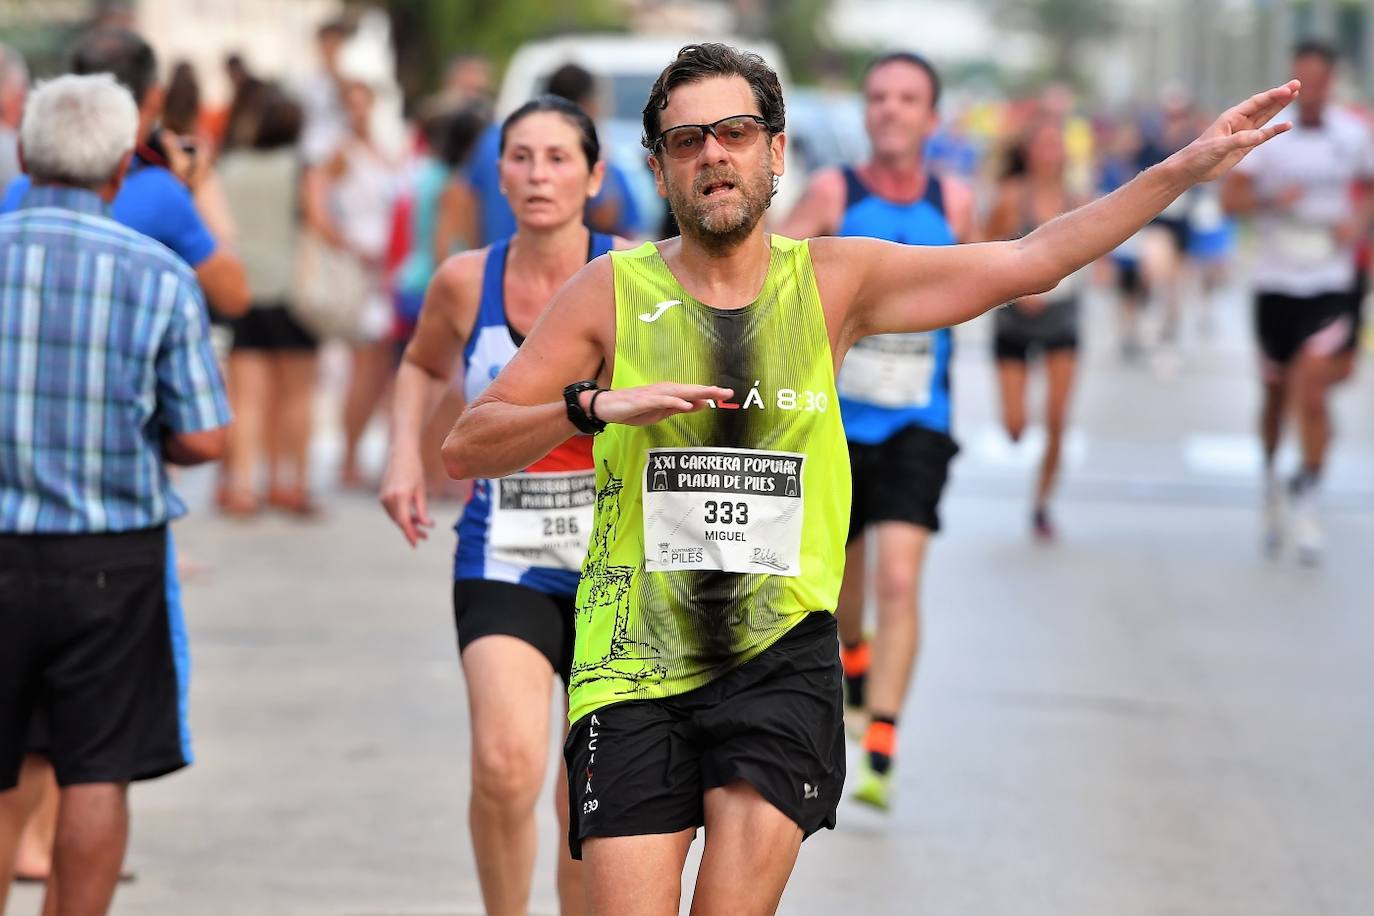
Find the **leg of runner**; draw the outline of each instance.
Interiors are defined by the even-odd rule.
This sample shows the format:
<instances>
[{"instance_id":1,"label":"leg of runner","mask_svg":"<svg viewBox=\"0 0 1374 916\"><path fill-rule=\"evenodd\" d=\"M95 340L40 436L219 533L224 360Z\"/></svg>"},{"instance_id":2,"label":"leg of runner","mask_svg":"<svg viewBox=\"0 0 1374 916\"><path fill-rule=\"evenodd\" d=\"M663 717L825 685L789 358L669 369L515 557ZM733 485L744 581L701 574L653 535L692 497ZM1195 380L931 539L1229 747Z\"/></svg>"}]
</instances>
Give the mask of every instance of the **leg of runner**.
<instances>
[{"instance_id":1,"label":"leg of runner","mask_svg":"<svg viewBox=\"0 0 1374 916\"><path fill-rule=\"evenodd\" d=\"M582 873L582 862L572 859L567 839L569 832L569 784L566 761L560 761L558 778L555 788L555 806L559 827L557 851L557 872L556 876L560 916L577 916L586 912L586 899ZM562 737L565 744L568 735L567 702L565 695Z\"/></svg>"},{"instance_id":2,"label":"leg of runner","mask_svg":"<svg viewBox=\"0 0 1374 916\"><path fill-rule=\"evenodd\" d=\"M1260 418L1260 433L1264 464L1263 547L1268 554L1274 554L1281 548L1283 539L1283 491L1275 466L1276 455L1281 439L1288 395L1288 374L1286 369L1263 358L1263 394Z\"/></svg>"},{"instance_id":3,"label":"leg of runner","mask_svg":"<svg viewBox=\"0 0 1374 916\"><path fill-rule=\"evenodd\" d=\"M1334 374L1330 357L1302 353L1295 360L1292 371L1293 407L1296 413L1302 451L1303 471L1318 474L1323 466L1331 431L1327 400L1327 392Z\"/></svg>"},{"instance_id":4,"label":"leg of runner","mask_svg":"<svg viewBox=\"0 0 1374 916\"><path fill-rule=\"evenodd\" d=\"M582 846L588 910L598 916L677 916L681 897L681 875L689 848L696 834L696 828L688 828L671 834L649 834L609 837L590 837L583 840Z\"/></svg>"},{"instance_id":5,"label":"leg of runner","mask_svg":"<svg viewBox=\"0 0 1374 916\"><path fill-rule=\"evenodd\" d=\"M472 792L468 817L485 908L490 913L515 913L527 910L537 843L535 809L546 769L549 737L549 700L554 674L544 654L523 640L502 634L476 638L462 653L463 670L468 689L472 738Z\"/></svg>"},{"instance_id":6,"label":"leg of runner","mask_svg":"<svg viewBox=\"0 0 1374 916\"><path fill-rule=\"evenodd\" d=\"M1292 484L1291 492L1294 538L1300 561L1313 564L1319 560L1323 545L1323 535L1318 516L1317 497L1318 484L1331 434L1327 400L1328 390L1335 377L1335 369L1331 357L1305 350L1296 357L1292 369L1292 399L1301 441L1302 467Z\"/></svg>"},{"instance_id":7,"label":"leg of runner","mask_svg":"<svg viewBox=\"0 0 1374 916\"><path fill-rule=\"evenodd\" d=\"M743 781L708 790L704 795L705 818L705 846L693 896L691 912L695 916L714 914L771 914L777 911L781 897L796 860L804 834L797 824L763 798L756 789Z\"/></svg>"},{"instance_id":8,"label":"leg of runner","mask_svg":"<svg viewBox=\"0 0 1374 916\"><path fill-rule=\"evenodd\" d=\"M127 799L127 783L96 783L67 786L62 789L57 833L54 850L53 875L49 884L45 910L65 914L107 913L119 878L127 845L129 818Z\"/></svg>"},{"instance_id":9,"label":"leg of runner","mask_svg":"<svg viewBox=\"0 0 1374 916\"><path fill-rule=\"evenodd\" d=\"M1019 441L1024 431L1026 423L1025 397L1027 378L1027 365L1024 360L1014 359L999 359L996 363L1002 410L1002 418L1005 430L1013 442Z\"/></svg>"},{"instance_id":10,"label":"leg of runner","mask_svg":"<svg viewBox=\"0 0 1374 916\"><path fill-rule=\"evenodd\" d=\"M866 538L860 533L846 545L846 565L837 603L836 615L845 685L846 726L857 740L867 723L863 719L866 702L866 684L870 663L870 649L864 630L864 613L866 597Z\"/></svg>"},{"instance_id":11,"label":"leg of runner","mask_svg":"<svg viewBox=\"0 0 1374 916\"><path fill-rule=\"evenodd\" d=\"M891 768L896 749L896 727L912 678L919 649L920 635L919 596L924 557L930 532L923 527L904 522L883 521L873 527L877 542L876 594L878 609L878 619L866 692L871 721L864 739L864 757L854 798L883 809L891 806Z\"/></svg>"},{"instance_id":12,"label":"leg of runner","mask_svg":"<svg viewBox=\"0 0 1374 916\"><path fill-rule=\"evenodd\" d=\"M1045 355L1045 365L1047 377L1047 399L1046 444L1038 479L1035 506L1035 532L1041 539L1052 540L1056 533L1049 517L1049 501L1057 479L1063 436L1067 426L1068 410L1076 366L1076 353L1071 347L1048 351Z\"/></svg>"}]
</instances>

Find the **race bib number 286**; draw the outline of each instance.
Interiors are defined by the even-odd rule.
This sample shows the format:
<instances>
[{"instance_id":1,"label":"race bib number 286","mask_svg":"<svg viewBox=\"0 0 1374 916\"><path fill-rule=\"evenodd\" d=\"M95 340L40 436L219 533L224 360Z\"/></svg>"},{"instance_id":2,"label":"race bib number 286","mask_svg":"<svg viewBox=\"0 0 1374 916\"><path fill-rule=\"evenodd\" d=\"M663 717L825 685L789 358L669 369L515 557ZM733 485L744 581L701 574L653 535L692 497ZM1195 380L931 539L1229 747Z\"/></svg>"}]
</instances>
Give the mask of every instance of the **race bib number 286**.
<instances>
[{"instance_id":1,"label":"race bib number 286","mask_svg":"<svg viewBox=\"0 0 1374 916\"><path fill-rule=\"evenodd\" d=\"M588 470L571 472L527 472L492 481L492 511L489 536L493 559L520 565L579 571L586 551L593 520L595 493L595 474Z\"/></svg>"},{"instance_id":2,"label":"race bib number 286","mask_svg":"<svg viewBox=\"0 0 1374 916\"><path fill-rule=\"evenodd\" d=\"M803 514L802 481L805 456L797 453L725 448L670 448L649 450L643 486L646 571L705 570L799 576Z\"/></svg>"}]
</instances>

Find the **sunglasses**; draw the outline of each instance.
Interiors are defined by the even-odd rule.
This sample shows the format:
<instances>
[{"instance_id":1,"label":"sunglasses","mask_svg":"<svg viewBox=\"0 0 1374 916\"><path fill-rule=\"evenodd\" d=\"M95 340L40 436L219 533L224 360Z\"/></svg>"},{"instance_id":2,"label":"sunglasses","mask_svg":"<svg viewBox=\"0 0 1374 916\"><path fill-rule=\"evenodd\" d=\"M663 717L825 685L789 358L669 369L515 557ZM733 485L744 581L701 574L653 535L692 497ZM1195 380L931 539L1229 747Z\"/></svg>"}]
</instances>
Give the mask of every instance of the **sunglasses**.
<instances>
[{"instance_id":1,"label":"sunglasses","mask_svg":"<svg viewBox=\"0 0 1374 916\"><path fill-rule=\"evenodd\" d=\"M749 147L768 126L763 118L756 115L735 115L707 124L687 124L675 126L661 132L654 144L655 150L661 145L668 156L680 160L695 158L704 146L706 135L710 134L726 151L737 151Z\"/></svg>"}]
</instances>

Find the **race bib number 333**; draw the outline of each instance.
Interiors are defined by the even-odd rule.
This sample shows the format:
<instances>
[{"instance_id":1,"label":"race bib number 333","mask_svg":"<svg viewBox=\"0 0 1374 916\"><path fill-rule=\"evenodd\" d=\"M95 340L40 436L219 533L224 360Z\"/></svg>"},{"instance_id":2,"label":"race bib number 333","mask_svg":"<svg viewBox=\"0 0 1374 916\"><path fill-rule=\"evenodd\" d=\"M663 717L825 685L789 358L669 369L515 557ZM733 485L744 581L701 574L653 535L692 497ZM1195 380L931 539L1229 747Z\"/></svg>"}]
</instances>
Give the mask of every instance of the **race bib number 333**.
<instances>
[{"instance_id":1,"label":"race bib number 333","mask_svg":"<svg viewBox=\"0 0 1374 916\"><path fill-rule=\"evenodd\" d=\"M706 570L791 576L799 576L803 517L802 485L805 456L797 453L725 448L669 448L649 450L643 485L645 555L647 572Z\"/></svg>"}]
</instances>

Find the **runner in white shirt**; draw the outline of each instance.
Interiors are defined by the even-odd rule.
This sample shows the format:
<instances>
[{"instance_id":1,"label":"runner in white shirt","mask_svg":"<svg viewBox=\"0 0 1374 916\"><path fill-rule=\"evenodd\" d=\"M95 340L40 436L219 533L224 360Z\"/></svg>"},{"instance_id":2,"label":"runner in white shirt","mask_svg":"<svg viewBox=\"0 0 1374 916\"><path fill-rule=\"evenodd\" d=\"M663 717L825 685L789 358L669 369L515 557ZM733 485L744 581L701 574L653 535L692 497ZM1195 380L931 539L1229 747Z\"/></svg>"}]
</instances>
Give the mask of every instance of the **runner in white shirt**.
<instances>
[{"instance_id":1,"label":"runner in white shirt","mask_svg":"<svg viewBox=\"0 0 1374 916\"><path fill-rule=\"evenodd\" d=\"M1295 105L1279 117L1294 122L1292 131L1243 160L1223 186L1223 204L1230 212L1255 216L1258 248L1253 272L1256 297L1256 325L1261 350L1264 403L1259 430L1265 455L1265 546L1272 554L1282 546L1284 495L1274 464L1287 406L1291 405L1299 431L1303 464L1288 486L1294 544L1303 563L1314 563L1320 558L1323 538L1317 515L1317 487L1331 435L1327 404L1328 389L1338 378L1338 361L1357 333L1357 303L1351 293L1356 275L1355 242L1368 229L1369 219L1355 204L1354 187L1374 177L1374 141L1361 121L1329 104L1336 64L1335 51L1319 42L1304 42L1294 52L1294 72L1304 88Z\"/></svg>"}]
</instances>

